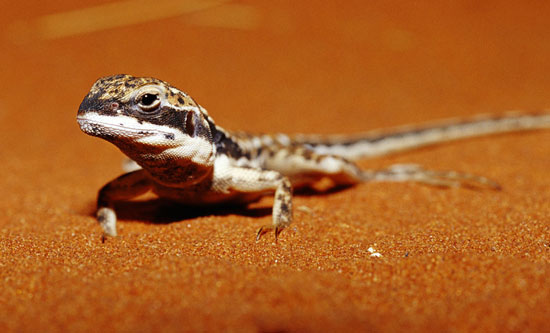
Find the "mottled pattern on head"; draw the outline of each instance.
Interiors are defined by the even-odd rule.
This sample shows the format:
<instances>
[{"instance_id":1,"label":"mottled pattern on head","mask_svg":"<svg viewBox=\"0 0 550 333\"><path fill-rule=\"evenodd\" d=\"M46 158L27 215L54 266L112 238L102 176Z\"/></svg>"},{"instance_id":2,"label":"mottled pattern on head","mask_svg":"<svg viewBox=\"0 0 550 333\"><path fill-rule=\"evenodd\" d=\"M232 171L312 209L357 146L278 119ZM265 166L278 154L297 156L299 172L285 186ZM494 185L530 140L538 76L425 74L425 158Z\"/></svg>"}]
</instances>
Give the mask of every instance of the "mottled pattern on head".
<instances>
[{"instance_id":1,"label":"mottled pattern on head","mask_svg":"<svg viewBox=\"0 0 550 333\"><path fill-rule=\"evenodd\" d=\"M136 77L125 74L119 74L117 75L104 77L97 80L92 87L80 106L81 109L100 111L100 109L110 103L116 102L122 104L131 102L132 93L141 87L148 85L157 85L165 88L165 97L169 104L179 107L190 106L198 106L192 98L187 94L173 87L167 82L151 77Z\"/></svg>"},{"instance_id":2,"label":"mottled pattern on head","mask_svg":"<svg viewBox=\"0 0 550 333\"><path fill-rule=\"evenodd\" d=\"M101 78L96 81L80 105L78 116L82 119L96 115L101 116L116 117L121 120L128 117L140 123L147 123L176 129L194 136L201 136L210 141L211 134L208 123L209 118L205 109L201 107L187 94L164 81L148 77L135 77L128 75L121 74ZM106 138L104 134L110 135L111 131L95 131L90 134Z\"/></svg>"}]
</instances>

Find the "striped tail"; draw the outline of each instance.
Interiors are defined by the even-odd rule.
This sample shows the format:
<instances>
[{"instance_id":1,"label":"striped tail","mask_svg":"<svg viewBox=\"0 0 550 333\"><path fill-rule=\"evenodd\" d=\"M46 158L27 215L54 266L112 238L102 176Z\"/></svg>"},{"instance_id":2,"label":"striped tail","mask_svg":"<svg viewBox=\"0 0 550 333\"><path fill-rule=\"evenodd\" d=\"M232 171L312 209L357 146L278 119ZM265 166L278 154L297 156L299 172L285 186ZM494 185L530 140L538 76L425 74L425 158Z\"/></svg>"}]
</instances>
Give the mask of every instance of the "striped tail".
<instances>
[{"instance_id":1,"label":"striped tail","mask_svg":"<svg viewBox=\"0 0 550 333\"><path fill-rule=\"evenodd\" d=\"M408 126L391 129L386 132L376 131L367 132L353 136L334 135L330 136L308 135L297 135L290 138L294 143L303 144L319 154L336 155L352 160L385 155L397 152L455 140L502 133L550 128L550 112L532 113L508 112L500 115L481 115L464 120L452 119L423 126Z\"/></svg>"}]
</instances>

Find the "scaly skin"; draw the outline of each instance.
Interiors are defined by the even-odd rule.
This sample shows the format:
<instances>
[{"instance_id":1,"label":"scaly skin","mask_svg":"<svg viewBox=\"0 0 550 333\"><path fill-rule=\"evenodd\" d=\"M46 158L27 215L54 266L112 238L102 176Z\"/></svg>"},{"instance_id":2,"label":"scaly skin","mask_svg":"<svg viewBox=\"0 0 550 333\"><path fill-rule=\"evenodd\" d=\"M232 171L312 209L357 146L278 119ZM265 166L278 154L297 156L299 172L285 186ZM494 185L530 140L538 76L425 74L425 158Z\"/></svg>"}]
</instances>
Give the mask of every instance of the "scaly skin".
<instances>
[{"instance_id":1,"label":"scaly skin","mask_svg":"<svg viewBox=\"0 0 550 333\"><path fill-rule=\"evenodd\" d=\"M277 238L280 232L292 222L292 188L312 186L322 178L328 177L337 185L351 185L364 181L413 181L440 186L476 185L499 189L498 184L486 178L452 171L430 171L415 165L395 165L383 170L361 170L350 160L387 154L403 150L464 138L497 133L550 127L550 113L531 114L511 113L496 117L484 116L465 121L456 120L425 127L407 127L384 133L371 132L353 136L332 136L265 134L232 133L218 126L205 110L188 95L165 82L154 78L139 78L126 75L117 75L98 79L81 104L76 118L84 133L102 138L114 144L140 166L106 184L99 192L97 218L107 236L116 236L116 219L113 203L120 200L128 200L151 190L160 197L193 205L206 205L224 203L250 203L267 194L275 193L272 224L260 227L257 238L272 230Z\"/></svg>"}]
</instances>

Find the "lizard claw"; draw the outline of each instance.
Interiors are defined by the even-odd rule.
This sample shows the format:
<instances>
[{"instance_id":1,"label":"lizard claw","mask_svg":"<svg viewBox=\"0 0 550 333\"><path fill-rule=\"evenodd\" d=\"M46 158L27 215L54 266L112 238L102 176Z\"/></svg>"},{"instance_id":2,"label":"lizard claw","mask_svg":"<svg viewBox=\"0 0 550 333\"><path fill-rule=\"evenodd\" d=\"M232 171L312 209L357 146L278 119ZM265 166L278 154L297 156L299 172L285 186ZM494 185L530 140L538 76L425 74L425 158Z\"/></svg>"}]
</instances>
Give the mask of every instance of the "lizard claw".
<instances>
[{"instance_id":1,"label":"lizard claw","mask_svg":"<svg viewBox=\"0 0 550 333\"><path fill-rule=\"evenodd\" d=\"M256 242L258 242L263 235L272 231L274 231L275 235L275 243L277 243L278 237L284 228L285 227L274 227L271 225L266 225L264 226L263 226L258 230L256 238Z\"/></svg>"}]
</instances>

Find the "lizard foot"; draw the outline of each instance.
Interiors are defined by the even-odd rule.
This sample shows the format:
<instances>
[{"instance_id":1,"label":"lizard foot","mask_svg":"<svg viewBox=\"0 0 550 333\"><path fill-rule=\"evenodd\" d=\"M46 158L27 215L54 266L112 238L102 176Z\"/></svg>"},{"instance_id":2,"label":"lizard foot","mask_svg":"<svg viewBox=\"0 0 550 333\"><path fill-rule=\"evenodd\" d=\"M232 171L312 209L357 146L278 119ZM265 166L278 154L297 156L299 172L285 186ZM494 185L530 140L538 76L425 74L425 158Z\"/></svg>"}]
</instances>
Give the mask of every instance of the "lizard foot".
<instances>
[{"instance_id":1,"label":"lizard foot","mask_svg":"<svg viewBox=\"0 0 550 333\"><path fill-rule=\"evenodd\" d=\"M452 171L442 171L428 170L413 164L397 164L383 170L369 171L365 171L366 180L381 181L394 181L399 182L412 181L440 187L487 187L494 190L501 190L501 186L494 181L488 178L471 174Z\"/></svg>"}]
</instances>

